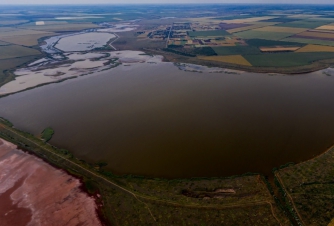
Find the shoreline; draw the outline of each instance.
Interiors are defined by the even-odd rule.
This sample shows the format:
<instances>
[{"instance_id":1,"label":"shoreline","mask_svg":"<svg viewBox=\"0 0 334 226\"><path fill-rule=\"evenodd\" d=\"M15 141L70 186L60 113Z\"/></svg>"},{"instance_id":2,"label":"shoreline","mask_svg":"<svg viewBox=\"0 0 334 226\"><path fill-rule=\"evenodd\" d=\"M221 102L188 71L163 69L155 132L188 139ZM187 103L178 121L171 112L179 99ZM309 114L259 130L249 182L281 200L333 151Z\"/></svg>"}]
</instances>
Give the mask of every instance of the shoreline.
<instances>
[{"instance_id":1,"label":"shoreline","mask_svg":"<svg viewBox=\"0 0 334 226\"><path fill-rule=\"evenodd\" d=\"M242 66L237 66L226 64L220 65L221 63L205 61L201 60L204 64L199 64L199 62L190 58L186 58L181 56L184 60L182 61L169 59L168 57L176 55L172 53L165 53L160 51L147 49L140 50L145 54L149 55L153 53L159 53L153 56L161 56L162 58L161 63L186 64L190 64L197 65L202 67L206 67L209 69L213 67L218 69L225 70L230 70L237 71L241 73L255 73L269 75L267 76L276 75L283 76L304 75L315 72L320 72L329 68L334 64L334 58L333 60L333 64L328 63L315 68L309 69L305 69L305 71L287 72L283 72L278 69L266 69L254 67L245 68ZM60 83L67 80L72 79L78 78L86 75L104 71L104 69L96 72L90 72L82 75L78 75L72 76L58 80L44 83L21 90L15 92L9 93L0 94L0 99L8 96L26 91L47 85L51 84ZM15 80L16 77L20 77L25 75L15 75L13 70L17 70L17 68L6 71L13 75L13 79L4 84L0 86L1 87ZM43 54L39 59L25 63L20 66L20 69L35 61L37 61L45 57ZM107 50L103 51L96 50L98 51L90 51L86 53L99 53L108 52ZM116 64L108 70L110 70L121 65L121 62ZM118 52L133 51L139 51L137 50L122 50ZM72 52L72 54L76 54L79 52ZM209 72L212 73L222 73L220 72ZM173 66L178 67L177 64ZM317 62L321 64L321 61ZM201 72L200 70L195 72ZM193 70L189 72L194 72Z\"/></svg>"},{"instance_id":2,"label":"shoreline","mask_svg":"<svg viewBox=\"0 0 334 226\"><path fill-rule=\"evenodd\" d=\"M148 201L150 200L156 203L160 203L163 205L182 206L178 201L174 201L167 199L163 199L151 195L149 190L148 194L138 191L127 184L126 180L131 183L135 181L146 184L154 183L171 184L205 183L209 186L212 182L214 184L219 180L222 184L227 183L249 180L252 178L257 178L258 183L264 183L268 193L273 200L272 205L275 205L275 208L282 208L288 211L289 204L281 198L285 195L281 194L279 188L283 184L276 185L275 175L282 170L322 157L332 148L327 149L320 154L308 160L296 164L288 163L277 168L272 171L273 178L257 173L247 173L223 177L197 177L170 179L161 177L153 177L127 174L125 175L116 175L111 172L105 171L101 168L97 169L95 166L70 155L62 153L60 149L48 143L42 141L31 134L21 131L10 125L11 124L0 117L0 137L5 140L16 145L21 150L40 159L51 166L64 171L66 173L80 180L81 184L80 189L86 193L89 197L93 197L97 208L95 212L103 225L110 225L116 217L110 208L108 190L105 190L105 186L120 189L124 195L128 195L132 196L140 202L145 203L139 200L138 198ZM87 190L87 180L96 183L97 189L93 194ZM243 205L256 205L247 202ZM192 208L192 205L186 205L183 207ZM214 207L206 207L204 206L200 208L216 208ZM195 198L196 202L202 200ZM245 189L249 189L246 185ZM227 208L233 208L233 204L232 206ZM154 217L151 212L151 216Z\"/></svg>"},{"instance_id":3,"label":"shoreline","mask_svg":"<svg viewBox=\"0 0 334 226\"><path fill-rule=\"evenodd\" d=\"M269 175L265 175L261 173L251 172L245 172L241 174L235 174L227 176L211 176L207 177L195 176L188 177L170 178L164 177L135 174L128 173L120 174L108 171L109 170L99 169L97 170L98 172L107 173L112 175L112 177L121 178L127 178L129 177L143 179L154 179L171 181L174 180L179 181L186 180L217 179L229 179L247 176L256 175L264 176L270 178L275 175L275 171L291 166L296 166L303 163L313 160L325 154L333 148L334 148L334 143L323 151L311 158L303 161L297 162L288 162L279 166L274 166L271 171L272 173ZM23 151L41 159L45 162L49 164L58 169L64 170L66 172L72 175L73 173L66 170L51 162L44 158L46 156L39 155L34 151L28 149L22 146L22 144L11 141L3 137L0 132L0 138L12 143L17 146L17 148ZM38 140L38 138L31 134L16 128L12 124L11 128L16 130L24 134L28 134ZM82 162L87 165L91 168L94 168L94 164L88 162L84 160L78 159L81 163ZM55 146L45 141L44 143L58 150L62 149ZM0 129L1 127L1 121L7 121L4 123L11 123L11 122L1 117L0 118ZM77 158L74 155L73 158ZM42 140L39 141L44 142Z\"/></svg>"},{"instance_id":4,"label":"shoreline","mask_svg":"<svg viewBox=\"0 0 334 226\"><path fill-rule=\"evenodd\" d=\"M163 62L182 63L187 63L194 64L202 66L211 67L217 67L222 69L226 69L237 70L243 72L250 73L269 74L290 75L301 75L310 73L314 72L318 72L323 70L329 68L334 65L334 59L328 59L316 61L311 64L307 65L292 67L265 68L263 67L249 67L240 65L224 63L222 62L214 61L200 60L195 57L187 57L169 52L166 52L162 50L152 49L146 48L142 48L144 52L154 53L158 53L157 55L163 56ZM298 67L306 67L300 69ZM315 66L314 64L320 64ZM286 71L281 69L287 69ZM199 62L203 62L202 64Z\"/></svg>"}]
</instances>

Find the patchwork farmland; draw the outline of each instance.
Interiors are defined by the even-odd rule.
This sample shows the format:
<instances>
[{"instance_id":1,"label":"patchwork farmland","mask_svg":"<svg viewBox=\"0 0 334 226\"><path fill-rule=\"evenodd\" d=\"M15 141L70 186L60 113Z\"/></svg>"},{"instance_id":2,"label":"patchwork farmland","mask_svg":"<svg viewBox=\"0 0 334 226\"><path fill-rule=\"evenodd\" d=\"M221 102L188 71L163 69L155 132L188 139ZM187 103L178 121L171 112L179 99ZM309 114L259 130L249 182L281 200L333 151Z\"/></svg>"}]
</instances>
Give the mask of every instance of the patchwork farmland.
<instances>
[{"instance_id":1,"label":"patchwork farmland","mask_svg":"<svg viewBox=\"0 0 334 226\"><path fill-rule=\"evenodd\" d=\"M166 47L164 51L188 58L192 62L207 64L206 62L211 61L217 66L225 66L236 65L243 66L243 68L252 67L253 70L259 68L271 71L281 71L277 68L289 68L294 72L293 67L304 67L308 70L313 70L329 62L334 61L334 56L332 48L334 45L334 18L330 17L320 17L317 15L310 15L296 14L279 16L275 15L257 16L235 16L212 18L192 18L183 20L183 22L173 22L170 26L166 26L164 30L154 31L150 34L165 34L160 36L150 37L153 39L159 39L166 42ZM198 60L190 59L194 56Z\"/></svg>"}]
</instances>

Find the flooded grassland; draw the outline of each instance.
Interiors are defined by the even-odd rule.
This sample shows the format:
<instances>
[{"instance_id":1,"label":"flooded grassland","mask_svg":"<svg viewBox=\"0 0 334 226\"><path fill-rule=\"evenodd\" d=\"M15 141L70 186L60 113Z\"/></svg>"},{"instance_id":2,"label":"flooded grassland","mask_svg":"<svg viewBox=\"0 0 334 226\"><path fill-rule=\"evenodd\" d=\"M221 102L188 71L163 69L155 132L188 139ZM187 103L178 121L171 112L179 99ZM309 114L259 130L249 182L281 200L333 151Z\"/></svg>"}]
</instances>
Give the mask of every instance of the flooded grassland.
<instances>
[{"instance_id":1,"label":"flooded grassland","mask_svg":"<svg viewBox=\"0 0 334 226\"><path fill-rule=\"evenodd\" d=\"M26 68L19 69L14 72L17 77L12 81L0 87L0 95L8 94L18 92L30 88L49 83L59 82L67 79L108 70L110 70L122 63L148 62L155 63L161 61L162 58L158 56L152 56L146 55L142 52L138 51L120 51L106 52L82 53L75 52L69 53L62 54L63 59L44 58L32 63Z\"/></svg>"}]
</instances>

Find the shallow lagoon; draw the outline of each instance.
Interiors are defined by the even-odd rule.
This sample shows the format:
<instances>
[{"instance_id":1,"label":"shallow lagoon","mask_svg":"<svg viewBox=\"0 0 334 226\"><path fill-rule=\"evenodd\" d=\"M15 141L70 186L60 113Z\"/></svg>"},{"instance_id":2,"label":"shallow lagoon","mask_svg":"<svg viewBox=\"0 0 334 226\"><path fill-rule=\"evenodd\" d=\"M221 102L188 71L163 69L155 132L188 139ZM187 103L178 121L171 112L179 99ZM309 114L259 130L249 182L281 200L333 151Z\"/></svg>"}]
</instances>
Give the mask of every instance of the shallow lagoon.
<instances>
[{"instance_id":1,"label":"shallow lagoon","mask_svg":"<svg viewBox=\"0 0 334 226\"><path fill-rule=\"evenodd\" d=\"M334 76L328 76L320 72L294 76L247 73L204 73L182 71L170 63L135 63L128 66L122 65L111 71L100 72L57 84L53 84L16 94L0 99L0 115L12 121L19 128L38 135L45 127L52 126L55 130L55 135L50 143L70 150L81 159L92 162L101 160L109 163L108 168L117 173L127 173L174 178L179 177L206 176L225 176L250 172L259 172L269 175L273 168L292 161L297 162L306 160L325 151L334 141L334 103L331 98L334 94L333 83Z\"/></svg>"},{"instance_id":2,"label":"shallow lagoon","mask_svg":"<svg viewBox=\"0 0 334 226\"><path fill-rule=\"evenodd\" d=\"M90 32L88 33L83 33L69 36L61 38L55 46L56 48L65 52L82 51L86 51L91 50L96 48L100 48L106 45L109 40L116 37L114 34L108 33Z\"/></svg>"}]
</instances>

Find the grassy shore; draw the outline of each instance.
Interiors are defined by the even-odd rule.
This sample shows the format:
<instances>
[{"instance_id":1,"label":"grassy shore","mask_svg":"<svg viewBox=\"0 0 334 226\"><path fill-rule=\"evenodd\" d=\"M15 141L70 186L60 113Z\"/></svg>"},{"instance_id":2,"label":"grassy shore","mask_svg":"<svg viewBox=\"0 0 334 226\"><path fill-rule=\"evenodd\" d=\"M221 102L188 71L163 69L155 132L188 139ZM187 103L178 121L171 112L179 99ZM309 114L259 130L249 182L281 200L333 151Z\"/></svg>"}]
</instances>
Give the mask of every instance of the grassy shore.
<instances>
[{"instance_id":1,"label":"grassy shore","mask_svg":"<svg viewBox=\"0 0 334 226\"><path fill-rule=\"evenodd\" d=\"M301 225L328 225L334 217L334 146L330 148L323 154L305 162L295 165L291 165L275 171L275 178L277 183L284 194L284 196L287 200L287 206Z\"/></svg>"}]
</instances>

